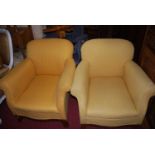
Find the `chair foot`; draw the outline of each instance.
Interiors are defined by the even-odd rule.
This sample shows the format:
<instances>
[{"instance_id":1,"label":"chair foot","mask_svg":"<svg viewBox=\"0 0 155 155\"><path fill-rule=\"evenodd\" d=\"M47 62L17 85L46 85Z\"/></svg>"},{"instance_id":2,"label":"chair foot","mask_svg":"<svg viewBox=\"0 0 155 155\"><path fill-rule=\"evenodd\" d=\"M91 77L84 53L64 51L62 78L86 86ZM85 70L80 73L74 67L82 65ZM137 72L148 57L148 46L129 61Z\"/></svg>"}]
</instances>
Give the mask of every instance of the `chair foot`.
<instances>
[{"instance_id":1,"label":"chair foot","mask_svg":"<svg viewBox=\"0 0 155 155\"><path fill-rule=\"evenodd\" d=\"M25 117L19 116L17 116L17 118L18 122L22 122L24 118Z\"/></svg>"},{"instance_id":2,"label":"chair foot","mask_svg":"<svg viewBox=\"0 0 155 155\"><path fill-rule=\"evenodd\" d=\"M86 129L86 125L84 124L82 124L81 127L81 129Z\"/></svg>"},{"instance_id":3,"label":"chair foot","mask_svg":"<svg viewBox=\"0 0 155 155\"><path fill-rule=\"evenodd\" d=\"M141 127L144 129L150 129L150 126L146 117L145 116L143 123L142 121Z\"/></svg>"},{"instance_id":4,"label":"chair foot","mask_svg":"<svg viewBox=\"0 0 155 155\"><path fill-rule=\"evenodd\" d=\"M68 122L64 121L62 121L62 123L64 127L64 128L68 128Z\"/></svg>"}]
</instances>

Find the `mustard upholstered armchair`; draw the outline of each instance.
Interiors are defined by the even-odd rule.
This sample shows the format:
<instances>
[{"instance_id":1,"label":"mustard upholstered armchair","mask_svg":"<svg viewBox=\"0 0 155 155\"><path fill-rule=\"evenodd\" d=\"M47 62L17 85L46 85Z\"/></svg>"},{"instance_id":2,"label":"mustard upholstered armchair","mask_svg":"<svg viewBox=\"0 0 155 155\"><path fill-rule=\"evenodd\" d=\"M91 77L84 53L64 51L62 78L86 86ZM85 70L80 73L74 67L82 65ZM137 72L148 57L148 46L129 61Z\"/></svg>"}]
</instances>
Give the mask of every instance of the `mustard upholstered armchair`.
<instances>
[{"instance_id":1,"label":"mustard upholstered armchair","mask_svg":"<svg viewBox=\"0 0 155 155\"><path fill-rule=\"evenodd\" d=\"M80 118L80 124L93 124L107 126L118 126L136 124L141 124L145 116L147 109L149 100L151 96L155 95L155 86L152 82L139 66L132 61L134 50L133 44L126 40L120 39L93 39L84 43L81 49L82 55L82 60L75 72L75 76L73 82L71 93L77 98L79 106Z\"/></svg>"},{"instance_id":2,"label":"mustard upholstered armchair","mask_svg":"<svg viewBox=\"0 0 155 155\"><path fill-rule=\"evenodd\" d=\"M72 43L67 40L63 39L42 39L40 40L35 40L28 43L27 48L27 57L22 63L18 65L7 75L0 81L0 88L5 92L8 105L13 114L19 116L24 116L35 119L59 119L66 120L66 104L65 102L66 98L66 94L70 89L75 68L75 64L72 58L73 52L73 47Z\"/></svg>"}]
</instances>

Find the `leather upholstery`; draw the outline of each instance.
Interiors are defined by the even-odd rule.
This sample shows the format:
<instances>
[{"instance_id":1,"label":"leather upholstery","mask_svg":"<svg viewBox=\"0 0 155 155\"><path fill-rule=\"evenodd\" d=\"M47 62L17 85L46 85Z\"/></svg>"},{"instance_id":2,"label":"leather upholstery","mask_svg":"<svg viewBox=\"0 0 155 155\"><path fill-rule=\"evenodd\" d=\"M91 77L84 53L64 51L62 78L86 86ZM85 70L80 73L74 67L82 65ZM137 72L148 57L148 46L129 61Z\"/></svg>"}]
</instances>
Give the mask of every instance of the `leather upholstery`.
<instances>
[{"instance_id":1,"label":"leather upholstery","mask_svg":"<svg viewBox=\"0 0 155 155\"><path fill-rule=\"evenodd\" d=\"M22 63L18 65L7 75L1 80L0 85L1 89L5 92L7 98L7 102L10 109L15 115L24 116L36 119L66 119L65 99L68 91L69 91L71 86L74 72L75 68L75 64L72 58L73 50L73 46L68 40L62 39L43 39L41 40L36 40L29 43L27 49L27 57Z\"/></svg>"},{"instance_id":2,"label":"leather upholstery","mask_svg":"<svg viewBox=\"0 0 155 155\"><path fill-rule=\"evenodd\" d=\"M148 77L139 66L135 64L132 60L134 49L132 43L126 40L120 39L94 39L88 41L84 43L81 49L82 55L82 60L75 72L75 76L72 84L71 92L78 100L80 114L80 118L81 124L93 124L107 126L117 126L135 124L141 124L145 116L149 100L151 96L155 95L155 85Z\"/></svg>"}]
</instances>

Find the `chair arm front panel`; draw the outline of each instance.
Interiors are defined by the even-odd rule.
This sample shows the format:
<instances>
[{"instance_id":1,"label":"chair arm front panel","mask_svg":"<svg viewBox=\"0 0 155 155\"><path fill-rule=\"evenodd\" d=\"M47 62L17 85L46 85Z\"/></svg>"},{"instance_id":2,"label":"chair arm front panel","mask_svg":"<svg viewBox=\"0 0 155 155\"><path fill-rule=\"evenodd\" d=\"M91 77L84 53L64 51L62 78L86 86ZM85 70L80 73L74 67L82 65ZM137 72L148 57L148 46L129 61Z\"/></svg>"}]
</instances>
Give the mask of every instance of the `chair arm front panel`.
<instances>
[{"instance_id":1,"label":"chair arm front panel","mask_svg":"<svg viewBox=\"0 0 155 155\"><path fill-rule=\"evenodd\" d=\"M89 67L87 62L86 61L82 61L78 66L75 72L75 74L72 87L71 90L72 95L76 97L78 101L79 107L80 117L80 121L83 122L83 120L86 114L86 110L88 98L89 86Z\"/></svg>"},{"instance_id":2,"label":"chair arm front panel","mask_svg":"<svg viewBox=\"0 0 155 155\"><path fill-rule=\"evenodd\" d=\"M23 61L23 62L19 64L8 73L5 77L1 79L0 84L0 89L2 89L6 95L8 102L8 104L13 103L20 97L23 92L27 87L28 85L31 81L35 75L35 72L34 67L31 61L32 60L27 59Z\"/></svg>"},{"instance_id":3,"label":"chair arm front panel","mask_svg":"<svg viewBox=\"0 0 155 155\"><path fill-rule=\"evenodd\" d=\"M75 63L73 59L68 59L65 64L63 73L61 74L60 79L58 84L57 95L57 106L60 112L64 115L65 115L65 100L66 94L69 90L70 91L73 79L75 68Z\"/></svg>"},{"instance_id":4,"label":"chair arm front panel","mask_svg":"<svg viewBox=\"0 0 155 155\"><path fill-rule=\"evenodd\" d=\"M139 112L142 119L144 118L148 105L149 100L154 94L155 96L155 85L146 74L137 64L132 61L131 61L127 63L126 62L124 69L124 79L126 83L130 94L133 100L138 111Z\"/></svg>"}]
</instances>

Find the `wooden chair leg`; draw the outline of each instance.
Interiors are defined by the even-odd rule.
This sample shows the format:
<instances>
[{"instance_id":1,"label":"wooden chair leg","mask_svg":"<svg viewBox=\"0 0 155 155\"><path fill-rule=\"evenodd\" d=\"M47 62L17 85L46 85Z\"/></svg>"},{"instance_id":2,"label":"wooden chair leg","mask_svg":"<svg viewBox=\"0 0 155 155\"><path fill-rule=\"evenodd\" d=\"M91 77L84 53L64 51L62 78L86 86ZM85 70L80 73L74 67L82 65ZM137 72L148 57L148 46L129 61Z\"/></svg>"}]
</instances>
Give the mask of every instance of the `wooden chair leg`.
<instances>
[{"instance_id":1,"label":"wooden chair leg","mask_svg":"<svg viewBox=\"0 0 155 155\"><path fill-rule=\"evenodd\" d=\"M2 119L0 117L0 126L2 123Z\"/></svg>"},{"instance_id":2,"label":"wooden chair leg","mask_svg":"<svg viewBox=\"0 0 155 155\"><path fill-rule=\"evenodd\" d=\"M141 126L143 129L150 129L150 126L146 117L145 117L143 122Z\"/></svg>"},{"instance_id":3,"label":"wooden chair leg","mask_svg":"<svg viewBox=\"0 0 155 155\"><path fill-rule=\"evenodd\" d=\"M155 118L155 109L154 111L155 107L155 96L154 96L150 98L148 106L148 109L145 118L146 116L147 123L149 124L149 128L153 128L154 130L155 126L155 120L154 122Z\"/></svg>"},{"instance_id":4,"label":"wooden chair leg","mask_svg":"<svg viewBox=\"0 0 155 155\"><path fill-rule=\"evenodd\" d=\"M81 124L81 129L86 129L86 125L85 124Z\"/></svg>"},{"instance_id":5,"label":"wooden chair leg","mask_svg":"<svg viewBox=\"0 0 155 155\"><path fill-rule=\"evenodd\" d=\"M66 121L62 121L62 123L64 127L64 128L68 128L68 122Z\"/></svg>"},{"instance_id":6,"label":"wooden chair leg","mask_svg":"<svg viewBox=\"0 0 155 155\"><path fill-rule=\"evenodd\" d=\"M22 122L24 118L25 117L19 116L17 116L17 118L18 122Z\"/></svg>"}]
</instances>

